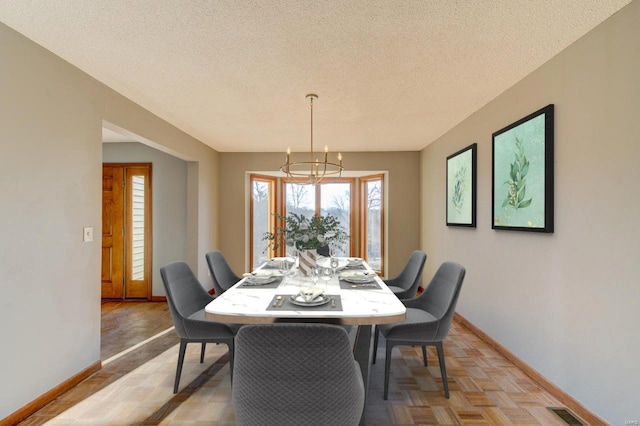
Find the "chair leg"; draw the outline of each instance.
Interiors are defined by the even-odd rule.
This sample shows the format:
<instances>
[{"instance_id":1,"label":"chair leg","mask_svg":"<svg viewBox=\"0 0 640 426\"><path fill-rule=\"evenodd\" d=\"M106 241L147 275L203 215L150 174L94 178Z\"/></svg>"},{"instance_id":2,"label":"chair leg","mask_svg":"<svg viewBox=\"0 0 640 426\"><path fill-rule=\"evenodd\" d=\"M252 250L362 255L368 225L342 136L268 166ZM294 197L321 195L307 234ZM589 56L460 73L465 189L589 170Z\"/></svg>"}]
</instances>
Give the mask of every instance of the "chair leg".
<instances>
[{"instance_id":1,"label":"chair leg","mask_svg":"<svg viewBox=\"0 0 640 426\"><path fill-rule=\"evenodd\" d=\"M177 365L176 374L173 393L176 394L178 391L179 384L181 373L182 368L185 355L186 347L188 342L181 339L179 352L179 356Z\"/></svg>"},{"instance_id":2,"label":"chair leg","mask_svg":"<svg viewBox=\"0 0 640 426\"><path fill-rule=\"evenodd\" d=\"M387 339L386 347L385 368L384 392L384 400L387 400L388 396L389 379L390 371L391 352L393 347L389 342Z\"/></svg>"},{"instance_id":3,"label":"chair leg","mask_svg":"<svg viewBox=\"0 0 640 426\"><path fill-rule=\"evenodd\" d=\"M379 330L377 326L378 325L374 325L374 336L373 351L372 364L376 364L377 353L379 334Z\"/></svg>"},{"instance_id":4,"label":"chair leg","mask_svg":"<svg viewBox=\"0 0 640 426\"><path fill-rule=\"evenodd\" d=\"M444 389L446 399L449 399L449 392L446 371L445 360L442 342L436 342L435 345L437 349L438 357L440 368Z\"/></svg>"},{"instance_id":5,"label":"chair leg","mask_svg":"<svg viewBox=\"0 0 640 426\"><path fill-rule=\"evenodd\" d=\"M204 359L205 353L206 342L202 342L201 354L200 359L200 363L203 363Z\"/></svg>"},{"instance_id":6,"label":"chair leg","mask_svg":"<svg viewBox=\"0 0 640 426\"><path fill-rule=\"evenodd\" d=\"M231 339L228 344L229 361L230 373L230 380L233 385L233 380L234 360L235 352L234 345L234 341L235 340Z\"/></svg>"},{"instance_id":7,"label":"chair leg","mask_svg":"<svg viewBox=\"0 0 640 426\"><path fill-rule=\"evenodd\" d=\"M427 367L428 367L427 357L426 352L426 347L424 344L422 347L422 351L424 366Z\"/></svg>"}]
</instances>

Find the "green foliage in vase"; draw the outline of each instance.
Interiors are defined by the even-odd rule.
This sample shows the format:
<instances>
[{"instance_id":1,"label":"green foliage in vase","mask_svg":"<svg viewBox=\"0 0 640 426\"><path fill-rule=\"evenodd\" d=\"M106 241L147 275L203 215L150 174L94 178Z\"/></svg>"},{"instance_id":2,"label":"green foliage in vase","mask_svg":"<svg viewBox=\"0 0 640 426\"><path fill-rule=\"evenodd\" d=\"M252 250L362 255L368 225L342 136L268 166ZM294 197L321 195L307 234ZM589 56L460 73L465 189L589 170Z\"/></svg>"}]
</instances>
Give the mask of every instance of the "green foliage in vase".
<instances>
[{"instance_id":1,"label":"green foliage in vase","mask_svg":"<svg viewBox=\"0 0 640 426\"><path fill-rule=\"evenodd\" d=\"M261 239L268 242L268 246L275 250L285 245L290 247L294 247L299 250L314 249L331 244L339 244L348 240L349 236L346 231L340 223L337 217L330 215L322 216L316 215L310 218L308 218L300 214L292 213L285 217L275 212L278 223L273 232L266 232Z\"/></svg>"},{"instance_id":2,"label":"green foliage in vase","mask_svg":"<svg viewBox=\"0 0 640 426\"><path fill-rule=\"evenodd\" d=\"M514 161L510 166L510 179L503 184L508 185L508 191L507 196L503 202L501 207L509 206L515 209L525 208L531 205L532 198L525 200L526 192L526 176L529 170L530 164L525 155L521 139L515 137L515 142L517 149Z\"/></svg>"},{"instance_id":3,"label":"green foliage in vase","mask_svg":"<svg viewBox=\"0 0 640 426\"><path fill-rule=\"evenodd\" d=\"M466 177L467 171L466 167L462 166L456 171L455 177L454 190L452 196L452 203L455 209L460 212L464 202L464 196L467 190Z\"/></svg>"}]
</instances>

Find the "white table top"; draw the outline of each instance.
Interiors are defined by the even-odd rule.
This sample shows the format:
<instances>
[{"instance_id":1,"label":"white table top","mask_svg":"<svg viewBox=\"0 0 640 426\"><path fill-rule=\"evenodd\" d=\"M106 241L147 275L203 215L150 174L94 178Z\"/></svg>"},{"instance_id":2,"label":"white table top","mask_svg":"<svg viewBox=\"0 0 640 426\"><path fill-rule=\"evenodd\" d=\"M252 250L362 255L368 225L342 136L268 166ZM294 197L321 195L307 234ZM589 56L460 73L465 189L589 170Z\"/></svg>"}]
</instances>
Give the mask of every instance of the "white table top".
<instances>
[{"instance_id":1,"label":"white table top","mask_svg":"<svg viewBox=\"0 0 640 426\"><path fill-rule=\"evenodd\" d=\"M333 310L326 306L321 309L287 310L282 309L274 310L267 310L275 295L289 296L298 293L302 286L311 286L311 278L298 276L288 276L277 288L241 287L244 279L239 282L207 305L205 309L205 314L208 319L220 322L250 324L275 322L282 319L305 319L316 320L325 319L330 322L348 325L367 325L400 322L404 320L406 312L406 308L380 278L375 278L381 289L341 289L336 275L329 281L318 279L318 285L322 287L326 285L326 294L330 296L340 295L342 310Z\"/></svg>"}]
</instances>

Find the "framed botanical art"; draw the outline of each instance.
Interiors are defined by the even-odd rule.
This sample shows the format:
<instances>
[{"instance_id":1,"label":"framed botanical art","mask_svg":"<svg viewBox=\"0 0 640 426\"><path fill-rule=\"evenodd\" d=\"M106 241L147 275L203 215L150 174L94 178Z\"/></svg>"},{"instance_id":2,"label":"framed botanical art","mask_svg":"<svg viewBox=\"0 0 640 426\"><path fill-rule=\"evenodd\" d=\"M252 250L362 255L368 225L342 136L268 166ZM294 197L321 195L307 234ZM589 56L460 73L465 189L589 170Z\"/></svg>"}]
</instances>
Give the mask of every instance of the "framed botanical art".
<instances>
[{"instance_id":1,"label":"framed botanical art","mask_svg":"<svg viewBox=\"0 0 640 426\"><path fill-rule=\"evenodd\" d=\"M476 227L476 180L477 144L475 143L447 157L446 174L446 226Z\"/></svg>"},{"instance_id":2,"label":"framed botanical art","mask_svg":"<svg viewBox=\"0 0 640 426\"><path fill-rule=\"evenodd\" d=\"M551 104L494 133L492 137L493 141L492 208L492 229L515 230L550 233L554 232L553 209L554 197L553 193L554 183L553 163L554 143L554 105Z\"/></svg>"}]
</instances>

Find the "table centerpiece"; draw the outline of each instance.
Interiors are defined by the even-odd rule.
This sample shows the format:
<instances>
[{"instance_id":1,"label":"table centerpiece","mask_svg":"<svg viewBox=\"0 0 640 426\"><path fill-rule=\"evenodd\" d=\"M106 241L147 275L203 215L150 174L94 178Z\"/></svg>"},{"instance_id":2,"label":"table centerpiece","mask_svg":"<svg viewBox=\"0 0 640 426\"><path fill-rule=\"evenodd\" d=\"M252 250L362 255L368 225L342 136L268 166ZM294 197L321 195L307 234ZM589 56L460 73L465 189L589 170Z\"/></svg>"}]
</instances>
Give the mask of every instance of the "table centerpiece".
<instances>
[{"instance_id":1,"label":"table centerpiece","mask_svg":"<svg viewBox=\"0 0 640 426\"><path fill-rule=\"evenodd\" d=\"M315 215L309 218L301 214L291 213L285 217L275 212L274 216L278 219L273 232L266 232L261 239L268 242L268 246L274 250L284 246L296 249L299 259L299 269L303 275L309 275L312 269L316 267L317 250L321 247L340 244L348 241L349 236L337 217L332 215Z\"/></svg>"}]
</instances>

